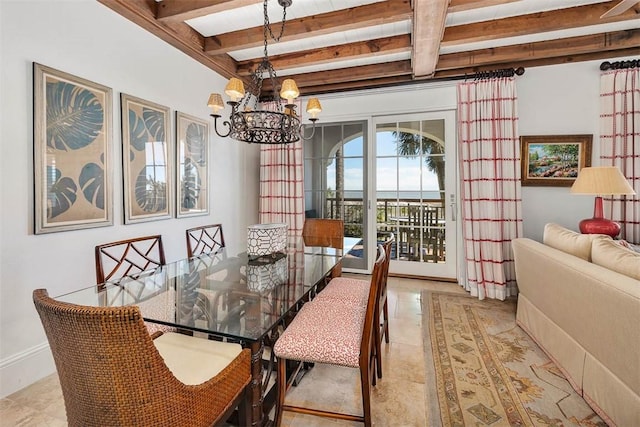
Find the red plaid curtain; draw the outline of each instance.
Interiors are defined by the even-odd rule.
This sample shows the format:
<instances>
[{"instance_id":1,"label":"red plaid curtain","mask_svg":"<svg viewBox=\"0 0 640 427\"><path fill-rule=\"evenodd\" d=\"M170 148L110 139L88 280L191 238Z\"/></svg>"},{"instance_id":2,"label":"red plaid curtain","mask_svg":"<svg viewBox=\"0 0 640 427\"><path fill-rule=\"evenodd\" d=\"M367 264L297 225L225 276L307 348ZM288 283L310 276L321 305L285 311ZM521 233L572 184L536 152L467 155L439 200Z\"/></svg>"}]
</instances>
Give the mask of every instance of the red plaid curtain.
<instances>
[{"instance_id":1,"label":"red plaid curtain","mask_svg":"<svg viewBox=\"0 0 640 427\"><path fill-rule=\"evenodd\" d=\"M290 235L301 235L304 223L304 181L303 158L303 144L302 140L295 143L278 145L261 145L260 160L260 184L259 217L261 223L288 223ZM298 101L298 111L300 111L300 105Z\"/></svg>"},{"instance_id":2,"label":"red plaid curtain","mask_svg":"<svg viewBox=\"0 0 640 427\"><path fill-rule=\"evenodd\" d=\"M601 85L600 98L601 102L600 129L601 164L605 166L617 166L635 190L636 196L604 197L605 217L610 218L621 225L620 238L635 244L640 244L640 68L635 67L604 72L601 75Z\"/></svg>"},{"instance_id":3,"label":"red plaid curtain","mask_svg":"<svg viewBox=\"0 0 640 427\"><path fill-rule=\"evenodd\" d=\"M457 86L458 98L459 161L461 176L462 221L466 270L462 286L478 299L490 298L502 300L517 293L515 271L511 244L511 240L522 235L520 167L520 152L517 125L517 97L514 77L502 77L462 83Z\"/></svg>"}]
</instances>

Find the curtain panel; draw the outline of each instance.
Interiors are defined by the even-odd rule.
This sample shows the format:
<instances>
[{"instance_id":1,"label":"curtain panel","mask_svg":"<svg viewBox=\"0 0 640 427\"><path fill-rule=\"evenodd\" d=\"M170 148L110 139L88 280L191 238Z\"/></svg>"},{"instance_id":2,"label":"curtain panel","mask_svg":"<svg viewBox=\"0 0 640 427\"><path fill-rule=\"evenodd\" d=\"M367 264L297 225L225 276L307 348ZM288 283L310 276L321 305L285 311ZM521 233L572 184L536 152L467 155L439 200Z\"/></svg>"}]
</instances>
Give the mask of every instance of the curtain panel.
<instances>
[{"instance_id":1,"label":"curtain panel","mask_svg":"<svg viewBox=\"0 0 640 427\"><path fill-rule=\"evenodd\" d=\"M633 196L604 197L605 216L619 223L621 227L620 238L635 244L640 244L640 68L619 69L601 73L600 108L600 163L604 166L618 166L637 194Z\"/></svg>"},{"instance_id":2,"label":"curtain panel","mask_svg":"<svg viewBox=\"0 0 640 427\"><path fill-rule=\"evenodd\" d=\"M518 132L517 97L514 77L503 77L460 83L457 88L458 100L458 131L459 163L461 180L462 222L465 259L465 277L461 286L480 299L489 298L503 300L512 295L517 294L517 290L511 240L522 235L520 152Z\"/></svg>"},{"instance_id":3,"label":"curtain panel","mask_svg":"<svg viewBox=\"0 0 640 427\"><path fill-rule=\"evenodd\" d=\"M301 235L304 223L304 195L303 140L291 144L261 145L260 154L260 185L259 208L259 219L261 223L270 223L279 222L288 224L290 235ZM263 104L264 109L272 109L277 108L277 104L273 103ZM298 111L300 110L300 102L296 100Z\"/></svg>"}]
</instances>

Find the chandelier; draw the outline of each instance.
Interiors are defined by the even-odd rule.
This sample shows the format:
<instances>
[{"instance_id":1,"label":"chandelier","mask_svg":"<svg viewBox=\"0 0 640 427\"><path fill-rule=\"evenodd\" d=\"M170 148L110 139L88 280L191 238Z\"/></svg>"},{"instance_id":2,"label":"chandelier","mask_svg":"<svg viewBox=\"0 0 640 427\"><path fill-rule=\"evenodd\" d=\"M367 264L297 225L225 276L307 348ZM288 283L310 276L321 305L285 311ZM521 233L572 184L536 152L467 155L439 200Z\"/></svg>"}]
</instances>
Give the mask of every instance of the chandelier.
<instances>
[{"instance_id":1,"label":"chandelier","mask_svg":"<svg viewBox=\"0 0 640 427\"><path fill-rule=\"evenodd\" d=\"M208 105L213 111L211 115L214 119L214 129L217 135L224 138L228 136L236 140L249 143L268 144L284 144L296 142L302 139L307 140L313 137L318 114L322 111L318 98L309 98L306 110L311 116L312 128L310 136L305 136L303 126L297 113L294 101L300 94L294 79L284 79L278 95L278 85L276 73L269 59L267 48L269 35L277 42L281 37L284 31L287 7L291 6L293 0L278 0L279 5L283 7L283 15L280 33L277 37L273 34L269 20L267 8L267 0L264 0L263 6L264 14L263 34L264 38L264 56L260 63L251 74L249 90L245 91L243 81L237 78L231 78L225 88L225 94L230 98L227 104L231 106L231 113L228 120L223 121L222 126L229 128L226 132L218 130L218 120L222 117L220 112L224 107L222 96L217 93L212 93L209 98ZM258 104L262 89L262 83L265 78L269 78L273 92L272 99L275 106L274 110L259 109ZM284 106L279 100L279 96L287 101Z\"/></svg>"}]
</instances>

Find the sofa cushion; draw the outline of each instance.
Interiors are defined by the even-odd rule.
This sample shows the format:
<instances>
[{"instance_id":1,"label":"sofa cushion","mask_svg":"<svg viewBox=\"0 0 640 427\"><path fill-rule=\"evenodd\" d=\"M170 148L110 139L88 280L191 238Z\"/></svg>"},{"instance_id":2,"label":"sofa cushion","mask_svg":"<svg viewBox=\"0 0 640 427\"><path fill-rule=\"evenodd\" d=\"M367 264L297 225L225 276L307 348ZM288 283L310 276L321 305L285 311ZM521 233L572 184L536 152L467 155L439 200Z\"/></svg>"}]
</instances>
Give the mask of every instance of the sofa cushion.
<instances>
[{"instance_id":1,"label":"sofa cushion","mask_svg":"<svg viewBox=\"0 0 640 427\"><path fill-rule=\"evenodd\" d=\"M615 240L602 239L593 241L592 252L592 261L593 263L625 275L636 279L640 281L640 254L619 244Z\"/></svg>"},{"instance_id":2,"label":"sofa cushion","mask_svg":"<svg viewBox=\"0 0 640 427\"><path fill-rule=\"evenodd\" d=\"M612 240L609 236L597 234L583 234L573 231L554 223L549 223L545 225L543 237L543 244L588 261L591 261L592 242L597 239Z\"/></svg>"}]
</instances>

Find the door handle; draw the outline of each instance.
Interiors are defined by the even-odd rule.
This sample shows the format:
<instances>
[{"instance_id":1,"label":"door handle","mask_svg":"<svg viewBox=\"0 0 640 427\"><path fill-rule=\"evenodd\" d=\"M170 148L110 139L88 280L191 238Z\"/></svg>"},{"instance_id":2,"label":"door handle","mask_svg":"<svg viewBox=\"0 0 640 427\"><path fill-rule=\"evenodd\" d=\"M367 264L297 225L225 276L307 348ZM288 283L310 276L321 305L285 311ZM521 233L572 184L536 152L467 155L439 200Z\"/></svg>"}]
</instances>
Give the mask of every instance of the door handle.
<instances>
[{"instance_id":1,"label":"door handle","mask_svg":"<svg viewBox=\"0 0 640 427\"><path fill-rule=\"evenodd\" d=\"M456 205L455 196L454 194L450 194L450 201L451 217L451 221L454 222L456 221Z\"/></svg>"}]
</instances>

